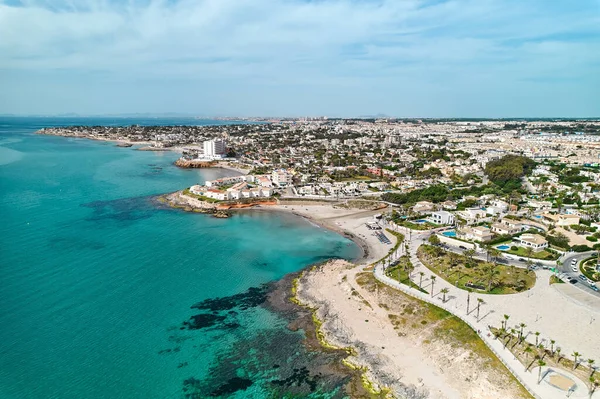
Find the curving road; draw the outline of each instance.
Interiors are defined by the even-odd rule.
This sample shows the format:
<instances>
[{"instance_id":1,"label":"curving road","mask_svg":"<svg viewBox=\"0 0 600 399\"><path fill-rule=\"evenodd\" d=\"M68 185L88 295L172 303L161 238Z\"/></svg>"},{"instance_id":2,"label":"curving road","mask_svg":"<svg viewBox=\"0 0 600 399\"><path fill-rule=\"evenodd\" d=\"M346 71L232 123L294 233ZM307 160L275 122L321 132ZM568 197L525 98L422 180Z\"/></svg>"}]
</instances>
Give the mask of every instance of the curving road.
<instances>
[{"instance_id":1,"label":"curving road","mask_svg":"<svg viewBox=\"0 0 600 399\"><path fill-rule=\"evenodd\" d=\"M590 257L596 255L596 251L588 251L586 252L570 252L566 254L560 259L561 263L558 268L560 272L566 275L570 280L574 279L578 281L574 285L583 291L600 298L600 293L592 289L590 284L578 278L581 274L579 267L581 261ZM573 272L571 264L573 259L577 260L576 261L577 271Z\"/></svg>"}]
</instances>

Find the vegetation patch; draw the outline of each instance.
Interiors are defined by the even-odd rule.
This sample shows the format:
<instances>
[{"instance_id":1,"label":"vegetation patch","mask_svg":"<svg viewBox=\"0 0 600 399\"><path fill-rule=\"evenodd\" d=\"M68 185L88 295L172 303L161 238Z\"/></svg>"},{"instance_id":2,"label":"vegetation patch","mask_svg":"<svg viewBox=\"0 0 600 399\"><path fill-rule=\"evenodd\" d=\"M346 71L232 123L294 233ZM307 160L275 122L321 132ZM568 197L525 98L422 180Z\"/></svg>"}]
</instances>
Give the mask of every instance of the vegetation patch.
<instances>
[{"instance_id":1,"label":"vegetation patch","mask_svg":"<svg viewBox=\"0 0 600 399\"><path fill-rule=\"evenodd\" d=\"M410 261L409 257L405 255L400 258L397 262L390 267L386 269L385 274L389 277L407 286L418 290L424 293L429 293L420 287L416 284L410 279L409 274L413 271L414 267Z\"/></svg>"},{"instance_id":2,"label":"vegetation patch","mask_svg":"<svg viewBox=\"0 0 600 399\"><path fill-rule=\"evenodd\" d=\"M458 254L428 245L422 245L417 252L419 258L424 265L434 273L455 286L462 289L476 290L481 293L494 294L509 294L521 292L530 289L535 284L536 278L534 273L523 268L481 261L473 258L474 253L465 250L467 256Z\"/></svg>"},{"instance_id":3,"label":"vegetation patch","mask_svg":"<svg viewBox=\"0 0 600 399\"><path fill-rule=\"evenodd\" d=\"M597 268L598 264L598 257L591 257L581 262L580 270L586 277L596 282L600 281L600 273Z\"/></svg>"}]
</instances>

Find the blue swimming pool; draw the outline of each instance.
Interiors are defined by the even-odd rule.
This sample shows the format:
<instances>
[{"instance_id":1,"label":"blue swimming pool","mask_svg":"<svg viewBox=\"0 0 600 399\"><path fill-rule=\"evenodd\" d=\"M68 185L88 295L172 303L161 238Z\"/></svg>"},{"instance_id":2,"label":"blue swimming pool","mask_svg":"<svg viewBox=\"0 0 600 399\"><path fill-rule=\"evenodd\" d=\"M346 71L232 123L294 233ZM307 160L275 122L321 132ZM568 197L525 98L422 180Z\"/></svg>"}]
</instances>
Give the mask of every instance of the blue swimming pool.
<instances>
[{"instance_id":1,"label":"blue swimming pool","mask_svg":"<svg viewBox=\"0 0 600 399\"><path fill-rule=\"evenodd\" d=\"M417 223L424 223L428 221L425 219L419 219L414 221Z\"/></svg>"},{"instance_id":2,"label":"blue swimming pool","mask_svg":"<svg viewBox=\"0 0 600 399\"><path fill-rule=\"evenodd\" d=\"M534 215L534 218L539 219L541 219L543 217L539 215Z\"/></svg>"},{"instance_id":3,"label":"blue swimming pool","mask_svg":"<svg viewBox=\"0 0 600 399\"><path fill-rule=\"evenodd\" d=\"M510 249L510 246L508 245L500 245L496 247L497 249L502 250L506 250Z\"/></svg>"},{"instance_id":4,"label":"blue swimming pool","mask_svg":"<svg viewBox=\"0 0 600 399\"><path fill-rule=\"evenodd\" d=\"M441 234L445 236L448 237L456 237L456 232L453 230L449 231L446 231Z\"/></svg>"}]
</instances>

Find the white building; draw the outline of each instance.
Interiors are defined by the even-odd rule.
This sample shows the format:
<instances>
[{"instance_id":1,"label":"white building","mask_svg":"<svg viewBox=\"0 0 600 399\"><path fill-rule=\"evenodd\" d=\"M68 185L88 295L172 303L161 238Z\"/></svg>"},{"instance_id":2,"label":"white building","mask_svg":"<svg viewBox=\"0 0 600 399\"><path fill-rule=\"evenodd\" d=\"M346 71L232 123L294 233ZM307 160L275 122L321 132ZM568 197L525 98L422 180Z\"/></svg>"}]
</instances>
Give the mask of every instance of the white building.
<instances>
[{"instance_id":1,"label":"white building","mask_svg":"<svg viewBox=\"0 0 600 399\"><path fill-rule=\"evenodd\" d=\"M432 222L436 224L447 225L453 225L455 221L454 215L451 213L447 211L435 211L437 212L433 212L429 218Z\"/></svg>"},{"instance_id":2,"label":"white building","mask_svg":"<svg viewBox=\"0 0 600 399\"><path fill-rule=\"evenodd\" d=\"M524 234L514 239L519 246L527 248L528 247L532 248L535 252L540 251L548 247L548 243L546 239L542 236L537 234Z\"/></svg>"},{"instance_id":3,"label":"white building","mask_svg":"<svg viewBox=\"0 0 600 399\"><path fill-rule=\"evenodd\" d=\"M203 145L204 153L204 158L210 159L219 158L223 158L226 153L226 144L225 140L219 139L214 139L212 140L204 141Z\"/></svg>"},{"instance_id":4,"label":"white building","mask_svg":"<svg viewBox=\"0 0 600 399\"><path fill-rule=\"evenodd\" d=\"M271 179L274 184L279 187L284 187L288 186L291 182L291 177L286 171L282 169L283 170L274 170L272 173Z\"/></svg>"}]
</instances>

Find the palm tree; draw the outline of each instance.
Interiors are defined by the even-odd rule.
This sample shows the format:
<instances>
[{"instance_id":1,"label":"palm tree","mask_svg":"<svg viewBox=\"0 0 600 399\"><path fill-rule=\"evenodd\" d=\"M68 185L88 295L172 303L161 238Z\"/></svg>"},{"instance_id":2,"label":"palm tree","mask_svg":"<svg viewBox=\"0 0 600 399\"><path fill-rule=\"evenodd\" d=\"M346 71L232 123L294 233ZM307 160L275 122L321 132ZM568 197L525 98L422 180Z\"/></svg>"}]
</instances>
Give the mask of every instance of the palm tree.
<instances>
[{"instance_id":1,"label":"palm tree","mask_svg":"<svg viewBox=\"0 0 600 399\"><path fill-rule=\"evenodd\" d=\"M557 356L558 356L557 359L557 363L560 363L561 357L562 359L561 354L561 349L562 348L558 347L555 352L556 352Z\"/></svg>"},{"instance_id":2,"label":"palm tree","mask_svg":"<svg viewBox=\"0 0 600 399\"><path fill-rule=\"evenodd\" d=\"M463 252L463 254L466 258L467 256L468 263L471 264L473 260L473 256L475 255L475 250L473 249L468 249Z\"/></svg>"},{"instance_id":3,"label":"palm tree","mask_svg":"<svg viewBox=\"0 0 600 399\"><path fill-rule=\"evenodd\" d=\"M598 382L593 376L590 376L589 379L591 386L590 394L589 398L591 399L597 388L599 383Z\"/></svg>"},{"instance_id":4,"label":"palm tree","mask_svg":"<svg viewBox=\"0 0 600 399\"><path fill-rule=\"evenodd\" d=\"M477 308L477 315L476 317L478 321L479 319L480 309L480 305L484 305L485 303L485 301L483 299L479 298L477 298L477 303L478 301Z\"/></svg>"},{"instance_id":5,"label":"palm tree","mask_svg":"<svg viewBox=\"0 0 600 399\"><path fill-rule=\"evenodd\" d=\"M551 351L553 357L554 355L554 348L555 340L551 339L550 341L551 347Z\"/></svg>"},{"instance_id":6,"label":"palm tree","mask_svg":"<svg viewBox=\"0 0 600 399\"><path fill-rule=\"evenodd\" d=\"M419 272L420 277L419 284L419 289L423 288L422 287L422 283L423 277L425 274L424 272Z\"/></svg>"},{"instance_id":7,"label":"palm tree","mask_svg":"<svg viewBox=\"0 0 600 399\"><path fill-rule=\"evenodd\" d=\"M490 292L492 288L492 285L495 285L498 281L493 278L501 273L493 268L495 267L490 267L489 270L488 280L487 291Z\"/></svg>"},{"instance_id":8,"label":"palm tree","mask_svg":"<svg viewBox=\"0 0 600 399\"><path fill-rule=\"evenodd\" d=\"M541 375L542 367L546 365L546 364L543 360L539 359L537 363L539 368L538 369L538 384L540 384L541 380Z\"/></svg>"},{"instance_id":9,"label":"palm tree","mask_svg":"<svg viewBox=\"0 0 600 399\"><path fill-rule=\"evenodd\" d=\"M447 288L445 288L441 290L441 292L443 295L443 303L447 302L446 301L446 295L449 291L449 289Z\"/></svg>"},{"instance_id":10,"label":"palm tree","mask_svg":"<svg viewBox=\"0 0 600 399\"><path fill-rule=\"evenodd\" d=\"M438 236L436 234L432 234L429 238L428 240L430 244L434 246L438 246L440 244L440 240Z\"/></svg>"},{"instance_id":11,"label":"palm tree","mask_svg":"<svg viewBox=\"0 0 600 399\"><path fill-rule=\"evenodd\" d=\"M540 332L535 332L536 340L535 346L536 345L537 347L538 343Z\"/></svg>"},{"instance_id":12,"label":"palm tree","mask_svg":"<svg viewBox=\"0 0 600 399\"><path fill-rule=\"evenodd\" d=\"M590 369L590 375L593 375L594 371L593 365L595 362L595 360L593 359L589 359L588 360L587 359L588 365Z\"/></svg>"},{"instance_id":13,"label":"palm tree","mask_svg":"<svg viewBox=\"0 0 600 399\"><path fill-rule=\"evenodd\" d=\"M545 349L546 349L544 345L541 343L536 347L541 351L542 355L541 353L541 359L543 359L545 357L546 353Z\"/></svg>"},{"instance_id":14,"label":"palm tree","mask_svg":"<svg viewBox=\"0 0 600 399\"><path fill-rule=\"evenodd\" d=\"M498 259L502 257L502 251L498 250L497 248L491 247L488 252L495 266L497 266L497 263Z\"/></svg>"},{"instance_id":15,"label":"palm tree","mask_svg":"<svg viewBox=\"0 0 600 399\"><path fill-rule=\"evenodd\" d=\"M529 247L528 246L525 250L525 255L526 253L527 258L531 258L531 256L533 253L533 248Z\"/></svg>"},{"instance_id":16,"label":"palm tree","mask_svg":"<svg viewBox=\"0 0 600 399\"><path fill-rule=\"evenodd\" d=\"M520 323L519 325L520 329L519 340L521 340L522 342L523 336L523 330L526 326L526 324L524 323Z\"/></svg>"},{"instance_id":17,"label":"palm tree","mask_svg":"<svg viewBox=\"0 0 600 399\"><path fill-rule=\"evenodd\" d=\"M578 364L577 362L580 355L582 354L578 353L580 352L574 351L572 355L574 358L574 363L573 370L575 370Z\"/></svg>"},{"instance_id":18,"label":"palm tree","mask_svg":"<svg viewBox=\"0 0 600 399\"><path fill-rule=\"evenodd\" d=\"M526 365L528 362L529 353L531 353L533 351L530 345L527 345L525 349L524 348L523 353L525 353L526 357ZM528 371L529 367L529 365L527 365L525 371Z\"/></svg>"},{"instance_id":19,"label":"palm tree","mask_svg":"<svg viewBox=\"0 0 600 399\"><path fill-rule=\"evenodd\" d=\"M508 320L509 320L510 316L506 314L503 315L504 319L502 323L503 323L504 328L506 328Z\"/></svg>"},{"instance_id":20,"label":"palm tree","mask_svg":"<svg viewBox=\"0 0 600 399\"><path fill-rule=\"evenodd\" d=\"M434 285L436 280L436 276L434 275L432 275L431 278L431 297L433 297L434 293Z\"/></svg>"},{"instance_id":21,"label":"palm tree","mask_svg":"<svg viewBox=\"0 0 600 399\"><path fill-rule=\"evenodd\" d=\"M472 289L468 288L466 289L467 291L467 295L468 293L467 300L467 316L469 313L470 298L470 294L472 291Z\"/></svg>"}]
</instances>

